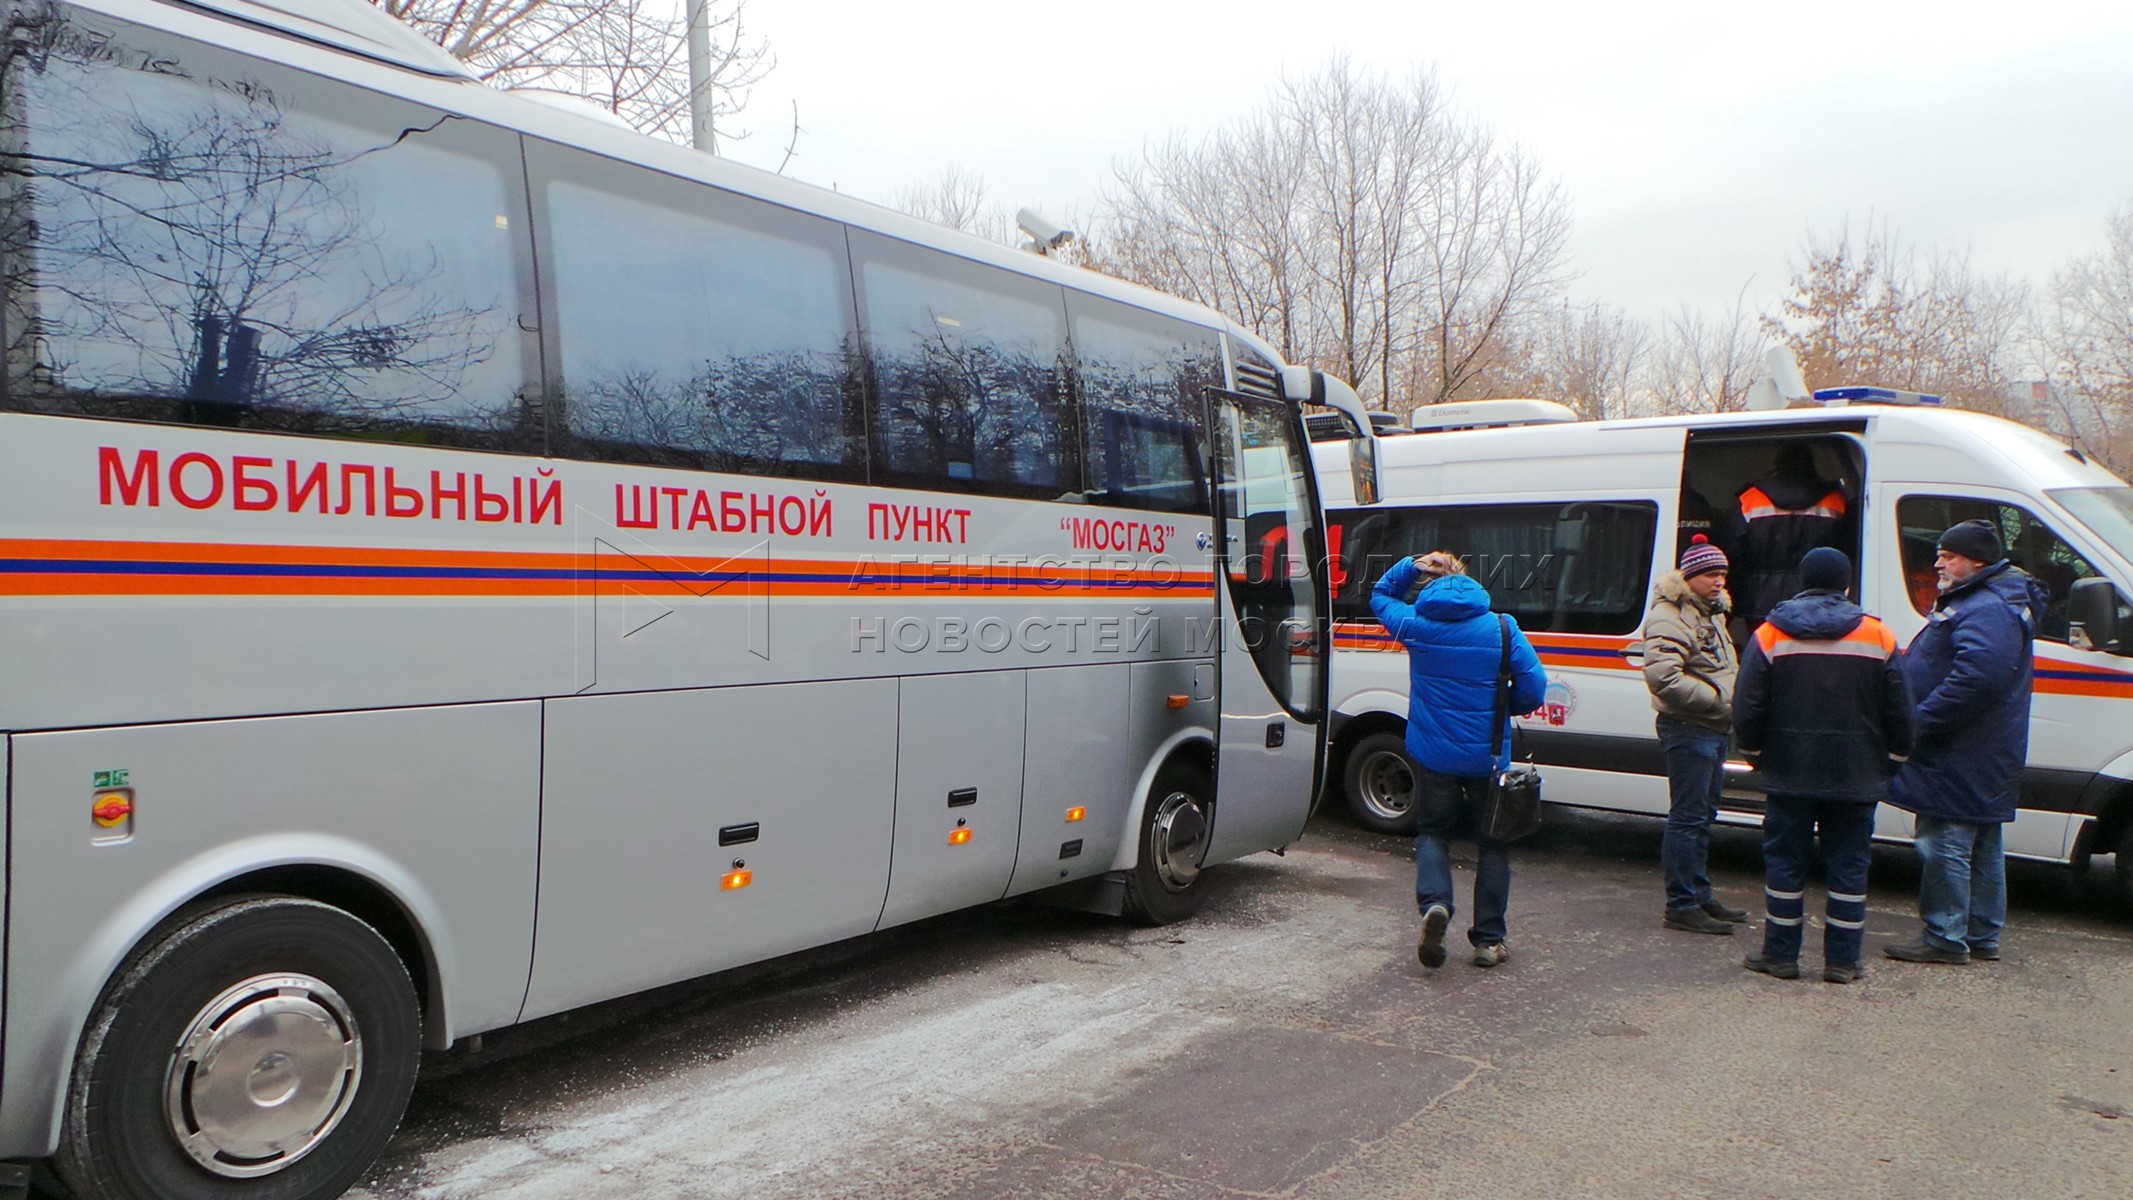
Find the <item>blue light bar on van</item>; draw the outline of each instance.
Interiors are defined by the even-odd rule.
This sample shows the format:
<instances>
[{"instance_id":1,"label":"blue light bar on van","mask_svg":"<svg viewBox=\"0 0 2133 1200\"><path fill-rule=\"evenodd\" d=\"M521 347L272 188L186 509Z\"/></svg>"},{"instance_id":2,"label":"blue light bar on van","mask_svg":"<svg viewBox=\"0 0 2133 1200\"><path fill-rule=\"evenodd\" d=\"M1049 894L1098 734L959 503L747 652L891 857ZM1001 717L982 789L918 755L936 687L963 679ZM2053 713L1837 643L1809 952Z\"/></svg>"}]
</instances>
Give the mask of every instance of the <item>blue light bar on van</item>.
<instances>
[{"instance_id":1,"label":"blue light bar on van","mask_svg":"<svg viewBox=\"0 0 2133 1200\"><path fill-rule=\"evenodd\" d=\"M1939 406L1943 404L1942 396L1877 387L1853 386L1812 391L1812 400L1824 404L1852 404L1856 403Z\"/></svg>"}]
</instances>

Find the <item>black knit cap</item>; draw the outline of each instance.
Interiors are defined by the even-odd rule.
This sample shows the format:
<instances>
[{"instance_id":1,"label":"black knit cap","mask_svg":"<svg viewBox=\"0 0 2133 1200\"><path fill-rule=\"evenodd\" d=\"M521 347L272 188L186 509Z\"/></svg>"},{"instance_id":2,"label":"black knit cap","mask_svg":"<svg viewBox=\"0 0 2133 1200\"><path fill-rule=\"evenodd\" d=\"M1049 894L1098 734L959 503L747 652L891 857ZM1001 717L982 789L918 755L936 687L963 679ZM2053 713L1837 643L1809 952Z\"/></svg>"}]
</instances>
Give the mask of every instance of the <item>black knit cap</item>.
<instances>
[{"instance_id":1,"label":"black knit cap","mask_svg":"<svg viewBox=\"0 0 2133 1200\"><path fill-rule=\"evenodd\" d=\"M1945 531L1938 540L1937 548L1988 565L1998 562L2007 556L1998 530L1990 523L1981 519L1972 519L1958 524Z\"/></svg>"},{"instance_id":2,"label":"black knit cap","mask_svg":"<svg viewBox=\"0 0 2133 1200\"><path fill-rule=\"evenodd\" d=\"M1799 568L1799 575L1803 588L1810 590L1843 591L1849 587L1853 567L1845 554L1831 547L1819 547L1809 551L1802 559Z\"/></svg>"}]
</instances>

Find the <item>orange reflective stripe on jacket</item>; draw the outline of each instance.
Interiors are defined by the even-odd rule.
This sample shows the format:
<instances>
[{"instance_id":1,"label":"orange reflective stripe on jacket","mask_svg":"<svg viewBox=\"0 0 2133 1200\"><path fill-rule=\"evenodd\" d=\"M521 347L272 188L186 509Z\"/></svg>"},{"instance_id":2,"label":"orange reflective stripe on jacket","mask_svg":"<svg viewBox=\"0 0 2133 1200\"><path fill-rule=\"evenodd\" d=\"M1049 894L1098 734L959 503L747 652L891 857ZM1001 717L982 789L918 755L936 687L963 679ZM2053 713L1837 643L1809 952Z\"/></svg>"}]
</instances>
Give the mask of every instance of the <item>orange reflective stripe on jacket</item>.
<instances>
[{"instance_id":1,"label":"orange reflective stripe on jacket","mask_svg":"<svg viewBox=\"0 0 2133 1200\"><path fill-rule=\"evenodd\" d=\"M1787 509L1780 507L1758 486L1751 486L1740 493L1739 504L1742 517L1750 521L1777 516L1795 516L1802 515L1833 518L1843 517L1848 508L1840 490L1831 490L1813 505L1803 509Z\"/></svg>"},{"instance_id":2,"label":"orange reflective stripe on jacket","mask_svg":"<svg viewBox=\"0 0 2133 1200\"><path fill-rule=\"evenodd\" d=\"M1860 657L1879 661L1888 659L1896 652L1897 644L1893 633L1876 618L1867 615L1860 624L1842 638L1831 640L1807 640L1796 638L1767 622L1758 628L1754 638L1765 656L1773 661L1782 656L1809 654Z\"/></svg>"}]
</instances>

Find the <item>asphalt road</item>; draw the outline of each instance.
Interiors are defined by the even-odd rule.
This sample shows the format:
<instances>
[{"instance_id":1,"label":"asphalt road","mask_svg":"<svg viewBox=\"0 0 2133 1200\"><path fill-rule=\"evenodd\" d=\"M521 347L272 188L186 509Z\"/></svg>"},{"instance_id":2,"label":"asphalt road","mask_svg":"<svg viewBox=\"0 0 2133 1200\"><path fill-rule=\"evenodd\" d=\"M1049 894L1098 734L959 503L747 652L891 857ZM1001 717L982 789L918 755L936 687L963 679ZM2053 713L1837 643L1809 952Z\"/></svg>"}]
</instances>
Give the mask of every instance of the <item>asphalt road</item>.
<instances>
[{"instance_id":1,"label":"asphalt road","mask_svg":"<svg viewBox=\"0 0 2133 1200\"><path fill-rule=\"evenodd\" d=\"M370 1200L689 1198L1274 1197L1984 1197L2123 1198L2133 1194L2133 920L2097 880L2015 863L2004 961L1955 969L1876 961L1853 987L1752 976L1737 965L1754 940L1662 931L1656 821L1562 814L1515 855L1509 964L1484 972L1457 956L1439 972L1416 965L1410 847L1323 817L1284 859L1265 854L1217 871L1201 917L1157 931L1021 904L964 913L489 1036L483 1052L432 1056L405 1127L358 1196ZM1914 934L1915 863L1907 850L1879 850L1873 876L1867 948ZM1753 907L1760 887L1753 831L1720 830L1712 860L1722 897Z\"/></svg>"},{"instance_id":2,"label":"asphalt road","mask_svg":"<svg viewBox=\"0 0 2133 1200\"><path fill-rule=\"evenodd\" d=\"M1409 846L1323 817L1285 858L1263 855L1219 870L1200 918L1157 931L1020 904L961 914L490 1037L484 1053L435 1058L406 1126L360 1197L588 1200L609 1197L1564 1197L2125 1197L2133 1194L2133 922L2098 880L2016 864L2004 961L1955 969L1879 962L1853 987L1751 976L1737 962L1753 941L1662 931L1655 821L1569 814L1515 854L1510 964L1485 972L1458 958L1432 974L1416 965ZM1867 946L1912 935L1916 866L1907 850L1877 850ZM1753 831L1720 830L1712 872L1726 898L1752 907L1760 887Z\"/></svg>"}]
</instances>

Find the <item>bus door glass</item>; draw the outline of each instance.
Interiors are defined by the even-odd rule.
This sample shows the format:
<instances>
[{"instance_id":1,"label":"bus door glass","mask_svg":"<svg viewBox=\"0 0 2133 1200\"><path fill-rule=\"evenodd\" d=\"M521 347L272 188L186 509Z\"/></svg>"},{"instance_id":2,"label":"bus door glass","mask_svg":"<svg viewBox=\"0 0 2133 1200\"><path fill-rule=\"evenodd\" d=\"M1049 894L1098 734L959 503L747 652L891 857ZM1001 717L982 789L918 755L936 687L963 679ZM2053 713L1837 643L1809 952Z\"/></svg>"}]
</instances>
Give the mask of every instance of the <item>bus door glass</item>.
<instances>
[{"instance_id":1,"label":"bus door glass","mask_svg":"<svg viewBox=\"0 0 2133 1200\"><path fill-rule=\"evenodd\" d=\"M1217 810L1209 855L1218 858L1223 847L1258 838L1260 845L1285 843L1300 834L1312 795L1322 732L1326 685L1324 580L1317 505L1301 421L1292 407L1276 401L1217 391L1217 515L1226 620L1220 629L1221 713Z\"/></svg>"}]
</instances>

